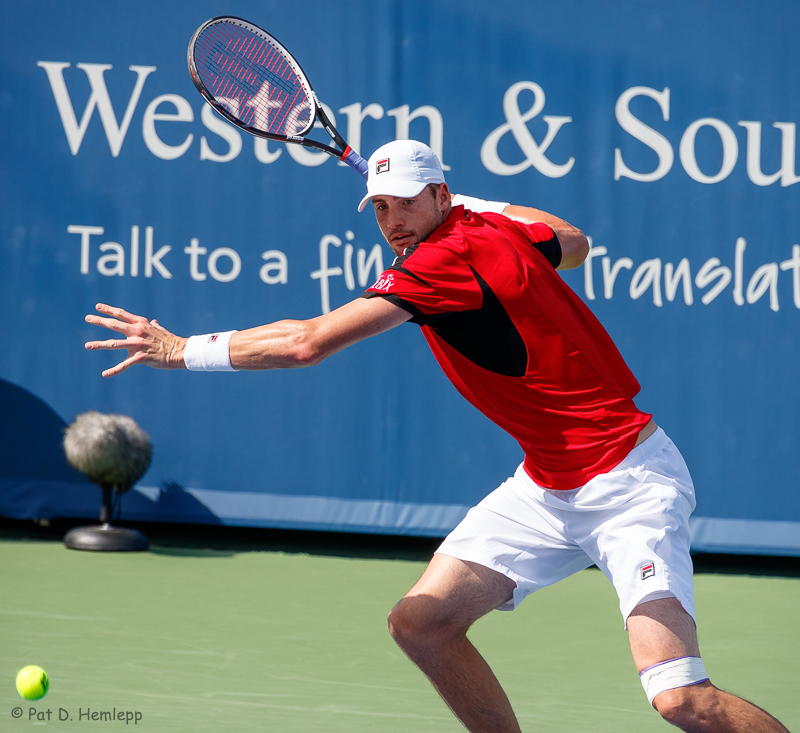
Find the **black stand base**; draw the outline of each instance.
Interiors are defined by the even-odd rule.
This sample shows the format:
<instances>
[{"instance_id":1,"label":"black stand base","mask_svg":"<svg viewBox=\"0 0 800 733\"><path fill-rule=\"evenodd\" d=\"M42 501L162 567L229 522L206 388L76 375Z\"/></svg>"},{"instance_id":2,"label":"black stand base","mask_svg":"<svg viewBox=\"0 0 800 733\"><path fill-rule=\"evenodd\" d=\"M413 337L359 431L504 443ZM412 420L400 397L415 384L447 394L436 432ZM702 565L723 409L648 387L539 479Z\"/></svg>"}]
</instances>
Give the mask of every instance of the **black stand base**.
<instances>
[{"instance_id":1,"label":"black stand base","mask_svg":"<svg viewBox=\"0 0 800 733\"><path fill-rule=\"evenodd\" d=\"M115 552L124 551L143 551L148 549L149 543L145 535L134 529L114 527L106 523L102 525L77 527L72 529L64 536L63 543L67 548L79 550Z\"/></svg>"}]
</instances>

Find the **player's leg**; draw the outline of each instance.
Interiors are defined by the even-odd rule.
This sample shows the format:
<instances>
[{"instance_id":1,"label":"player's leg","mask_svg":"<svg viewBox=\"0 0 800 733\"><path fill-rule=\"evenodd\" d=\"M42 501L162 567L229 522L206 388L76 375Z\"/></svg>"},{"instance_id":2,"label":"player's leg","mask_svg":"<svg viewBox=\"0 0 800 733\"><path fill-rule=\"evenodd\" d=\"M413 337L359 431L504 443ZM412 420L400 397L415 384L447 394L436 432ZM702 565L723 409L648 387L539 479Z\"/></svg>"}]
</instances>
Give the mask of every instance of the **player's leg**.
<instances>
[{"instance_id":1,"label":"player's leg","mask_svg":"<svg viewBox=\"0 0 800 733\"><path fill-rule=\"evenodd\" d=\"M788 733L787 729L773 717L753 704L719 689L709 681L703 671L698 671L700 656L694 621L676 598L667 598L639 604L626 620L633 659L640 674L645 670L656 671L656 676L649 678L648 698L655 692L652 704L665 720L688 732L773 733Z\"/></svg>"},{"instance_id":2,"label":"player's leg","mask_svg":"<svg viewBox=\"0 0 800 733\"><path fill-rule=\"evenodd\" d=\"M473 622L493 609L512 611L530 592L554 583L591 564L585 553L559 531L563 525L557 515L534 499L530 480L520 466L515 475L481 501L446 538L420 580L392 611L389 620L391 632L396 641L429 678L458 718L472 733L520 731L506 695L486 662L466 637L467 631Z\"/></svg>"},{"instance_id":3,"label":"player's leg","mask_svg":"<svg viewBox=\"0 0 800 733\"><path fill-rule=\"evenodd\" d=\"M436 554L421 578L389 615L390 633L406 654L426 675L459 720L472 732L517 733L520 729L507 697L489 666L467 637L467 631L474 621L511 599L516 583L507 576L476 563L466 562L441 554Z\"/></svg>"},{"instance_id":4,"label":"player's leg","mask_svg":"<svg viewBox=\"0 0 800 733\"><path fill-rule=\"evenodd\" d=\"M634 450L616 469L584 486L576 499L574 517L570 522L571 533L614 584L620 600L620 611L626 620L633 656L649 700L665 719L687 731L786 731L776 720L752 704L720 690L708 680L698 647L694 618L693 573L690 551L689 516L695 505L693 483L681 455L661 429Z\"/></svg>"}]
</instances>

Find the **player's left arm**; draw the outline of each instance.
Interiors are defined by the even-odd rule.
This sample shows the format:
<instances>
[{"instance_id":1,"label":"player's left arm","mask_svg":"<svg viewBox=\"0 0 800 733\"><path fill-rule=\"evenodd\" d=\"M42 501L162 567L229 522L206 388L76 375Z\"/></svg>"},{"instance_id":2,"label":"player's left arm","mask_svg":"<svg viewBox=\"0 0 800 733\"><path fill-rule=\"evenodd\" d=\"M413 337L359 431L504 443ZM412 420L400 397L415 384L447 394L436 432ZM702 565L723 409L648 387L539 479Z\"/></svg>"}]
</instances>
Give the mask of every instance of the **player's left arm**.
<instances>
[{"instance_id":1,"label":"player's left arm","mask_svg":"<svg viewBox=\"0 0 800 733\"><path fill-rule=\"evenodd\" d=\"M529 207L509 204L503 211L503 215L513 220L526 224L543 223L549 226L555 232L562 250L562 258L557 270L573 269L579 267L584 261L589 251L589 246L587 238L581 230L562 219L550 213Z\"/></svg>"},{"instance_id":2,"label":"player's left arm","mask_svg":"<svg viewBox=\"0 0 800 733\"><path fill-rule=\"evenodd\" d=\"M327 314L307 320L284 320L233 333L229 345L230 362L233 369L260 370L313 366L352 344L391 329L412 318L410 313L382 298L365 299L359 298ZM128 350L128 356L118 364L102 373L104 377L116 376L136 364L165 369L186 368L184 354L188 339L171 333L157 322L105 304L95 306L101 315L86 315L86 322L120 333L125 337L85 343L88 350Z\"/></svg>"},{"instance_id":3,"label":"player's left arm","mask_svg":"<svg viewBox=\"0 0 800 733\"><path fill-rule=\"evenodd\" d=\"M312 366L321 363L324 359L358 342L389 330L411 319L411 314L402 308L382 298L358 298L326 314L307 320L286 320L234 333L230 345L231 364L235 369L256 370Z\"/></svg>"}]
</instances>

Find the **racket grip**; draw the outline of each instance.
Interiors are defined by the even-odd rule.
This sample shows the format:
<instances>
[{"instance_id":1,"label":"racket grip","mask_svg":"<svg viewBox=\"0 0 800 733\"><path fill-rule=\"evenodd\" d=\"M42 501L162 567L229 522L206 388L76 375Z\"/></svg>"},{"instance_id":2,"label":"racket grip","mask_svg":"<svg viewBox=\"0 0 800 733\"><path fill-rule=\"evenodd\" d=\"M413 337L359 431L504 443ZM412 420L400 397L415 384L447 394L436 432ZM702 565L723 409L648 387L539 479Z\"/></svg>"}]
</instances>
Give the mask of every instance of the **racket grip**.
<instances>
[{"instance_id":1,"label":"racket grip","mask_svg":"<svg viewBox=\"0 0 800 733\"><path fill-rule=\"evenodd\" d=\"M368 177L368 162L348 146L342 154L341 159L348 165L360 174L365 181Z\"/></svg>"}]
</instances>

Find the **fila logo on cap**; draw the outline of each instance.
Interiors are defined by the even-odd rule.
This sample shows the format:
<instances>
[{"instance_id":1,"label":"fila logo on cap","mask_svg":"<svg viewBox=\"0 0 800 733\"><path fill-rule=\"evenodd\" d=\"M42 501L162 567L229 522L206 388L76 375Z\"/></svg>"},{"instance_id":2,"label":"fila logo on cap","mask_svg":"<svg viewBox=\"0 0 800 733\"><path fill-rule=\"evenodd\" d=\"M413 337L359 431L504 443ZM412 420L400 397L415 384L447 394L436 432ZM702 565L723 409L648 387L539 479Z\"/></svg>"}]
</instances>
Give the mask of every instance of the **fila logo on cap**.
<instances>
[{"instance_id":1,"label":"fila logo on cap","mask_svg":"<svg viewBox=\"0 0 800 733\"><path fill-rule=\"evenodd\" d=\"M376 174L384 173L389 171L390 167L390 162L389 157L381 160L376 161Z\"/></svg>"},{"instance_id":2,"label":"fila logo on cap","mask_svg":"<svg viewBox=\"0 0 800 733\"><path fill-rule=\"evenodd\" d=\"M654 563L650 563L640 567L640 571L641 575L641 579L644 580L655 575L655 570Z\"/></svg>"}]
</instances>

